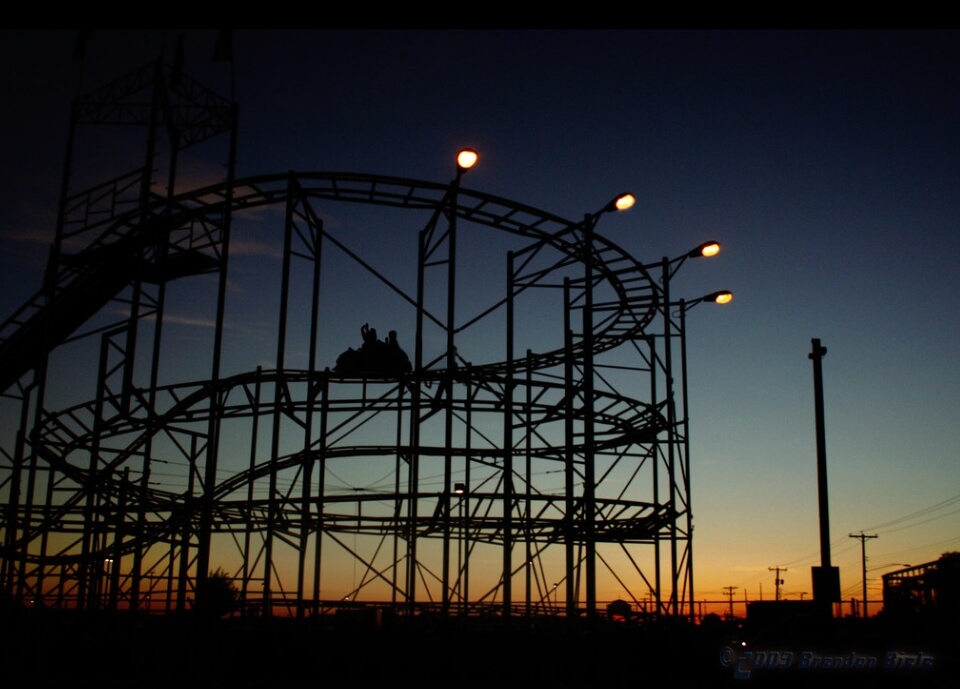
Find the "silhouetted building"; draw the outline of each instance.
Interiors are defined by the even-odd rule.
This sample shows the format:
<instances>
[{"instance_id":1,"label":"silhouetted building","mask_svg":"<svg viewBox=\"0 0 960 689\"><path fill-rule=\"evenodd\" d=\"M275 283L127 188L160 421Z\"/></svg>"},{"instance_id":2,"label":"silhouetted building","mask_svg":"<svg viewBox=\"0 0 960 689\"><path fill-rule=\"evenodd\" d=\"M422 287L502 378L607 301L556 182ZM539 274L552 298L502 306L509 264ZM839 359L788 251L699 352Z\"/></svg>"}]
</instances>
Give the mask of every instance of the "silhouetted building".
<instances>
[{"instance_id":1,"label":"silhouetted building","mask_svg":"<svg viewBox=\"0 0 960 689\"><path fill-rule=\"evenodd\" d=\"M938 560L888 573L882 576L883 587L884 614L894 618L935 616L940 617L955 617L960 611L960 552L950 552L941 556Z\"/></svg>"}]
</instances>

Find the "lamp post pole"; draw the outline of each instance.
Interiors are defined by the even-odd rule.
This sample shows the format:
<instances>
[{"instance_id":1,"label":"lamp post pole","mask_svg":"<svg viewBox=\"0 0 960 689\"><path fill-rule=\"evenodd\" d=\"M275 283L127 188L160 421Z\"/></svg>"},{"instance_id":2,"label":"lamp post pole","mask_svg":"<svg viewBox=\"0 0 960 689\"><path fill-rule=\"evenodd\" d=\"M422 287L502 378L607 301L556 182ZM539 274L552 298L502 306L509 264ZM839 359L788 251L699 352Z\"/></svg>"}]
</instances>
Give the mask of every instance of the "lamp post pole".
<instances>
[{"instance_id":1,"label":"lamp post pole","mask_svg":"<svg viewBox=\"0 0 960 689\"><path fill-rule=\"evenodd\" d=\"M586 612L589 624L596 618L596 550L595 517L596 509L595 498L594 406L593 299L593 231L599 214L586 216L584 222L585 299L582 321L584 349L583 374L584 378L583 393L585 407L584 424L584 532L586 563L585 581L586 589Z\"/></svg>"},{"instance_id":2,"label":"lamp post pole","mask_svg":"<svg viewBox=\"0 0 960 689\"><path fill-rule=\"evenodd\" d=\"M668 438L667 443L668 502L676 515L678 495L677 476L677 455L680 454L680 471L683 484L683 495L685 502L687 553L685 560L687 571L684 587L684 595L689 591L689 616L695 620L693 588L692 537L693 533L689 459L687 385L686 328L685 314L688 309L703 301L726 303L733 297L729 291L717 292L689 302L681 299L677 304L671 301L670 283L673 276L684 262L690 258L715 256L721 249L716 241L707 241L675 259L664 257L659 263L661 271L661 298L664 329L664 373L666 388ZM671 595L670 600L670 613L679 617L681 596L679 591L680 567L678 555L678 527L676 516L670 522ZM680 341L680 361L681 419L677 420L677 407L675 381L673 366L673 339L676 335ZM660 542L657 534L655 544L655 572L658 600L660 595ZM659 481L654 463L654 502L659 501L657 485ZM673 306L678 306L679 323L674 333Z\"/></svg>"},{"instance_id":3,"label":"lamp post pole","mask_svg":"<svg viewBox=\"0 0 960 689\"><path fill-rule=\"evenodd\" d=\"M688 545L686 561L688 570L687 583L690 604L689 613L691 622L695 622L694 600L693 534L694 530L692 515L691 474L689 424L686 324L686 312L701 302L710 302L721 304L730 303L733 294L725 289L688 302L682 298L679 302L679 335L680 339L682 414L680 425L683 431L682 442L682 464L681 471L686 502L686 530Z\"/></svg>"},{"instance_id":4,"label":"lamp post pole","mask_svg":"<svg viewBox=\"0 0 960 689\"><path fill-rule=\"evenodd\" d=\"M667 392L667 422L668 426L667 451L668 501L675 514L677 509L676 472L676 448L677 438L676 399L673 371L673 319L670 311L672 307L670 293L670 261L664 256L662 283L664 306L665 347L664 351ZM670 611L675 618L678 614L680 597L677 590L679 578L677 544L677 529L676 516L670 520L670 560L671 580ZM679 334L682 342L683 334L682 327Z\"/></svg>"},{"instance_id":5,"label":"lamp post pole","mask_svg":"<svg viewBox=\"0 0 960 689\"><path fill-rule=\"evenodd\" d=\"M584 269L584 301L582 319L583 357L584 445L584 531L583 536L585 555L585 599L587 622L592 625L596 617L596 502L594 428L594 339L593 330L594 250L594 233L597 222L604 213L630 209L636 201L632 194L620 194L595 213L585 215L582 225L582 238Z\"/></svg>"},{"instance_id":6,"label":"lamp post pole","mask_svg":"<svg viewBox=\"0 0 960 689\"><path fill-rule=\"evenodd\" d=\"M444 617L448 615L450 610L450 574L451 508L450 504L452 465L454 373L457 367L455 333L456 329L455 306L456 302L457 230L457 215L456 211L462 176L475 165L478 159L477 153L471 149L463 149L458 154L456 164L456 175L449 188L449 214L448 229L446 327L446 351L443 386L445 399L441 400L444 410L444 482L443 493L447 502L443 517L444 522L442 566L442 605ZM462 491L459 499L462 507Z\"/></svg>"},{"instance_id":7,"label":"lamp post pole","mask_svg":"<svg viewBox=\"0 0 960 689\"><path fill-rule=\"evenodd\" d=\"M423 323L425 311L425 271L430 255L443 240L447 242L446 268L447 272L446 359L443 381L435 399L445 407L445 420L444 429L447 452L444 457L443 488L437 499L444 502L441 577L442 596L441 606L445 615L450 611L450 548L451 528L450 505L452 458L450 452L452 433L452 418L453 370L456 364L454 311L456 274L456 211L462 175L475 165L478 159L478 153L471 149L463 149L457 155L455 176L449 185L440 206L435 210L433 219L420 233L418 252L417 298L417 317L412 408L414 420L410 424L410 444L414 450L408 467L408 489L410 493L407 509L408 526L405 589L408 615L415 615L417 579L419 572L416 523L418 518L419 466L420 427L418 419L422 396L423 354ZM449 228L438 241L434 237L436 223L445 210L449 210Z\"/></svg>"},{"instance_id":8,"label":"lamp post pole","mask_svg":"<svg viewBox=\"0 0 960 689\"><path fill-rule=\"evenodd\" d=\"M682 298L679 303L680 321L681 388L682 402L683 454L683 466L681 471L684 485L684 493L687 502L686 517L686 530L688 542L687 564L688 572L687 583L689 595L690 607L689 614L691 622L695 622L694 603L693 521L692 512L690 446L688 421L689 416L687 374L686 323L686 312L689 307Z\"/></svg>"}]
</instances>

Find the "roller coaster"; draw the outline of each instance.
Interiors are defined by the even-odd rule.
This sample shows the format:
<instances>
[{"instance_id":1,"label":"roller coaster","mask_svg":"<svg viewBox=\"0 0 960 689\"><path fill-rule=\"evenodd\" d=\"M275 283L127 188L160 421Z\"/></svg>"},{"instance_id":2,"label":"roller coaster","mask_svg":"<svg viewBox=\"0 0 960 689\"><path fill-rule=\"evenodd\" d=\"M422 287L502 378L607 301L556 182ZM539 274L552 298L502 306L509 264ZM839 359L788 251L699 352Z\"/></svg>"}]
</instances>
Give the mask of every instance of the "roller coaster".
<instances>
[{"instance_id":1,"label":"roller coaster","mask_svg":"<svg viewBox=\"0 0 960 689\"><path fill-rule=\"evenodd\" d=\"M464 167L444 184L372 174L300 172L236 178L237 106L159 60L74 101L58 224L39 291L0 325L0 505L0 591L23 606L160 615L204 606L203 581L216 571L228 577L240 599L236 615L308 617L369 608L399 619L430 616L592 619L615 600L648 617L693 615L693 572L682 303L670 300L670 261L642 264L595 230L602 211L574 220L463 187ZM145 132L142 165L76 192L81 142L88 130ZM236 304L245 230L269 237L275 270L255 288L277 320L252 336L236 334L247 307ZM393 328L410 344L408 367L336 366L361 324ZM187 188L196 150L223 162L223 179ZM348 230L353 216L404 249L371 255L368 234ZM342 288L347 280L355 292L377 290L386 309L370 316Z\"/></svg>"}]
</instances>

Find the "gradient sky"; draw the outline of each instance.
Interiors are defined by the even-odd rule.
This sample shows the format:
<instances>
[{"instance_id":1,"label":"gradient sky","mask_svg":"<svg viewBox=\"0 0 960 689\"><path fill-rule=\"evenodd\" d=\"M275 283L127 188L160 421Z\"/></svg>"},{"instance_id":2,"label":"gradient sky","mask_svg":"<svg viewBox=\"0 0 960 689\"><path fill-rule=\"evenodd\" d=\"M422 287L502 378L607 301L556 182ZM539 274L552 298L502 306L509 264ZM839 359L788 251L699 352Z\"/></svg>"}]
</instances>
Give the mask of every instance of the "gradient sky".
<instances>
[{"instance_id":1,"label":"gradient sky","mask_svg":"<svg viewBox=\"0 0 960 689\"><path fill-rule=\"evenodd\" d=\"M236 30L233 79L240 110L238 176L295 171L364 172L446 182L454 173L453 155L467 145L482 155L463 185L574 219L600 208L617 192L632 191L639 202L630 212L604 218L597 229L646 263L680 255L709 238L724 245L718 258L685 263L672 284L673 294L691 299L721 288L735 292L734 302L724 308L701 305L687 315L696 600L722 600L731 586L737 598L774 597L774 567L784 568L782 596L811 595L810 567L820 562L811 338L828 347L823 366L832 553L845 599L861 596L861 543L850 534L866 533L871 599L880 599L879 575L903 564L922 564L960 546L960 275L955 266L960 244L960 31L912 31ZM0 30L0 166L0 318L5 318L38 288L55 220L72 98L155 59L164 48L170 56L178 30L95 31L82 67L73 57L76 32ZM217 30L183 30L187 73L227 96L232 89L229 63L210 61Z\"/></svg>"}]
</instances>

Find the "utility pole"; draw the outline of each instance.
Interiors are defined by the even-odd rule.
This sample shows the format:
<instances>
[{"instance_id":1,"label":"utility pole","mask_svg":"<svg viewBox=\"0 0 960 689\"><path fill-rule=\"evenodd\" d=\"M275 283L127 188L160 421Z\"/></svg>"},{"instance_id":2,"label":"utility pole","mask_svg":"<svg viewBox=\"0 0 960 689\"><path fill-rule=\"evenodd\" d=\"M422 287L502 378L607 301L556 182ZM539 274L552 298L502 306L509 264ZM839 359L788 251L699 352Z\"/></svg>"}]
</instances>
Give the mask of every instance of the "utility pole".
<instances>
[{"instance_id":1,"label":"utility pole","mask_svg":"<svg viewBox=\"0 0 960 689\"><path fill-rule=\"evenodd\" d=\"M875 538L879 537L876 534L872 535L865 535L861 530L860 534L849 534L849 537L861 540L862 560L862 583L863 605L863 617L866 619L868 615L867 588L866 564L867 560L865 552L865 545L866 539Z\"/></svg>"},{"instance_id":2,"label":"utility pole","mask_svg":"<svg viewBox=\"0 0 960 689\"><path fill-rule=\"evenodd\" d=\"M831 566L827 484L823 392L821 359L827 352L827 348L822 346L819 339L812 339L812 350L809 356L814 365L815 409L816 435L820 529L821 566L828 570Z\"/></svg>"},{"instance_id":3,"label":"utility pole","mask_svg":"<svg viewBox=\"0 0 960 689\"><path fill-rule=\"evenodd\" d=\"M776 572L775 587L775 600L778 601L780 600L780 585L784 583L784 580L780 578L780 572L788 571L786 567L769 567L768 570Z\"/></svg>"},{"instance_id":4,"label":"utility pole","mask_svg":"<svg viewBox=\"0 0 960 689\"><path fill-rule=\"evenodd\" d=\"M727 586L723 588L725 590L729 600L729 609L728 618L732 620L734 618L733 607L733 592L739 587L733 586Z\"/></svg>"},{"instance_id":5,"label":"utility pole","mask_svg":"<svg viewBox=\"0 0 960 689\"><path fill-rule=\"evenodd\" d=\"M824 611L829 611L833 603L840 600L839 571L831 564L826 452L822 371L822 359L827 352L827 348L823 346L818 338L812 338L812 348L809 358L813 362L814 378L817 464L821 565L812 568L813 588L813 598L822 606Z\"/></svg>"}]
</instances>

